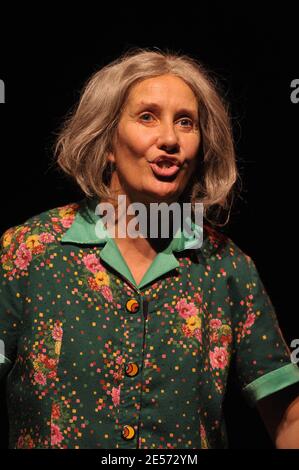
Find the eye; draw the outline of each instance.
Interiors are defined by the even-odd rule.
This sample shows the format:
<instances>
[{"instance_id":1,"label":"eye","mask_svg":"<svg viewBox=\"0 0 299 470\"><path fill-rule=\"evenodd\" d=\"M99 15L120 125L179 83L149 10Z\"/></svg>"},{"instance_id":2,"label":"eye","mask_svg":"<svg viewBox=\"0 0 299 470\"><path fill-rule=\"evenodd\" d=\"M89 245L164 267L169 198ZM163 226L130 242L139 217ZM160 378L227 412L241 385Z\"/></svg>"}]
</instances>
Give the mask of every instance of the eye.
<instances>
[{"instance_id":1,"label":"eye","mask_svg":"<svg viewBox=\"0 0 299 470\"><path fill-rule=\"evenodd\" d=\"M146 122L150 122L150 119L146 119L146 117L152 118L153 116L149 113L145 113L141 115L140 118L142 120Z\"/></svg>"},{"instance_id":2,"label":"eye","mask_svg":"<svg viewBox=\"0 0 299 470\"><path fill-rule=\"evenodd\" d=\"M189 118L181 118L179 121L183 123L183 127L193 127L193 121Z\"/></svg>"},{"instance_id":3,"label":"eye","mask_svg":"<svg viewBox=\"0 0 299 470\"><path fill-rule=\"evenodd\" d=\"M180 125L184 128L193 128L195 125L194 121L191 118L187 117L182 117L177 121L183 123ZM150 113L146 112L146 113L141 114L139 118L141 121L151 123L154 118L154 116Z\"/></svg>"}]
</instances>

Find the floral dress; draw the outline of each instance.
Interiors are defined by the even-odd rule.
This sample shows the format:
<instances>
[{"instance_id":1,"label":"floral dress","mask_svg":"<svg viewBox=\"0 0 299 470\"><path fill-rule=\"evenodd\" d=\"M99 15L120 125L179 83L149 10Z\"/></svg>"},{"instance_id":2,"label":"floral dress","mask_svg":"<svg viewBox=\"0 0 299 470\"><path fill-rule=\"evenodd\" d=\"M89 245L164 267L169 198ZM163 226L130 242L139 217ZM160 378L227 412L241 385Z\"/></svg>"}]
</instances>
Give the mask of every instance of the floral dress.
<instances>
[{"instance_id":1,"label":"floral dress","mask_svg":"<svg viewBox=\"0 0 299 470\"><path fill-rule=\"evenodd\" d=\"M193 250L183 231L156 257L138 286L114 241L102 228L100 237L96 228L102 219L95 214L96 199L87 199L48 210L6 231L1 238L0 265L0 379L6 381L10 433L9 448L94 449L179 449L224 448L228 446L222 407L229 376L237 381L245 397L252 406L260 399L299 381L299 369L291 360L289 351L281 334L273 307L251 258L241 251L231 239L205 225L203 245Z\"/></svg>"}]
</instances>

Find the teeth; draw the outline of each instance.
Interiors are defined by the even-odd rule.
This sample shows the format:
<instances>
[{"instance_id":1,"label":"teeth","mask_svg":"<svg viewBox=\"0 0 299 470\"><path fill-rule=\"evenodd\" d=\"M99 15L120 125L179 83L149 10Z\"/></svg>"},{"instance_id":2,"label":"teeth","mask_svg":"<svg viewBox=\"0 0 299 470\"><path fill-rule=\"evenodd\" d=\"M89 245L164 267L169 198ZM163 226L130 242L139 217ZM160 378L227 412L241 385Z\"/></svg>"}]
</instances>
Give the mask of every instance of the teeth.
<instances>
[{"instance_id":1,"label":"teeth","mask_svg":"<svg viewBox=\"0 0 299 470\"><path fill-rule=\"evenodd\" d=\"M165 167L168 168L172 166L172 163L170 162L164 161L160 161L162 162L158 162L158 165L163 168Z\"/></svg>"}]
</instances>

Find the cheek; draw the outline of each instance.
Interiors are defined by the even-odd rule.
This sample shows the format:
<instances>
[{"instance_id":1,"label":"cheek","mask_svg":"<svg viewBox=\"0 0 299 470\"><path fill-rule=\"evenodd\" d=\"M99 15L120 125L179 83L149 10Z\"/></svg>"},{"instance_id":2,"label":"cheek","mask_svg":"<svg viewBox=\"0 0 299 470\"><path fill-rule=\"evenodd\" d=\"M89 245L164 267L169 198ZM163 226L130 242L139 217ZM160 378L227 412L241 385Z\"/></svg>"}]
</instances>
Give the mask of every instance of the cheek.
<instances>
[{"instance_id":1,"label":"cheek","mask_svg":"<svg viewBox=\"0 0 299 470\"><path fill-rule=\"evenodd\" d=\"M144 129L140 129L135 127L133 130L128 129L126 133L122 139L122 146L126 148L126 153L130 156L138 159L145 155L147 151L153 144L153 136L149 133L145 132Z\"/></svg>"},{"instance_id":2,"label":"cheek","mask_svg":"<svg viewBox=\"0 0 299 470\"><path fill-rule=\"evenodd\" d=\"M189 169L190 167L191 171L194 171L197 166L198 161L199 157L200 142L199 139L197 139L188 143L190 144L186 146L186 155L188 155L189 165Z\"/></svg>"}]
</instances>

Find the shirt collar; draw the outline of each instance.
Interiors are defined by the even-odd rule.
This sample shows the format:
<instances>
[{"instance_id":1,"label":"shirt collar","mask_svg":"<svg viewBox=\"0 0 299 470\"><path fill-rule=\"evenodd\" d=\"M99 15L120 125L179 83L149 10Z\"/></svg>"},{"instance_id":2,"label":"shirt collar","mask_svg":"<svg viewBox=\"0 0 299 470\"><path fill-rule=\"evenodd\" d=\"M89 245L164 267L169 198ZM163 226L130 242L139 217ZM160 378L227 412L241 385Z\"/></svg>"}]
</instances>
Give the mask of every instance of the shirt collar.
<instances>
[{"instance_id":1,"label":"shirt collar","mask_svg":"<svg viewBox=\"0 0 299 470\"><path fill-rule=\"evenodd\" d=\"M105 228L100 216L95 214L95 210L98 203L98 198L86 198L79 202L79 208L72 224L64 234L61 239L61 242L69 242L81 244L85 244L104 245L111 237L109 233ZM163 252L166 253L178 252L189 249L193 249L199 245L199 240L202 240L203 233L203 229L192 221L189 217L186 217L186 221L191 228L191 235L187 234L184 230L182 231L180 227L168 246Z\"/></svg>"},{"instance_id":2,"label":"shirt collar","mask_svg":"<svg viewBox=\"0 0 299 470\"><path fill-rule=\"evenodd\" d=\"M100 216L95 213L95 209L98 203L97 198L85 198L79 202L78 209L73 222L61 238L61 242L69 242L84 245L105 245L101 249L101 259L104 261L125 278L134 286L140 290L160 277L175 269L179 269L180 263L174 253L194 248L193 251L199 254L204 263L204 258L209 257L216 246L212 239L210 244L209 231L205 230L206 224L202 229L191 221L192 236L186 236L185 231L179 230L165 249L158 253L140 283L137 285L129 268L113 238L109 234L106 230ZM202 234L202 246L198 248L200 237ZM101 228L101 237L99 237L99 228ZM96 223L98 228L96 233Z\"/></svg>"}]
</instances>

